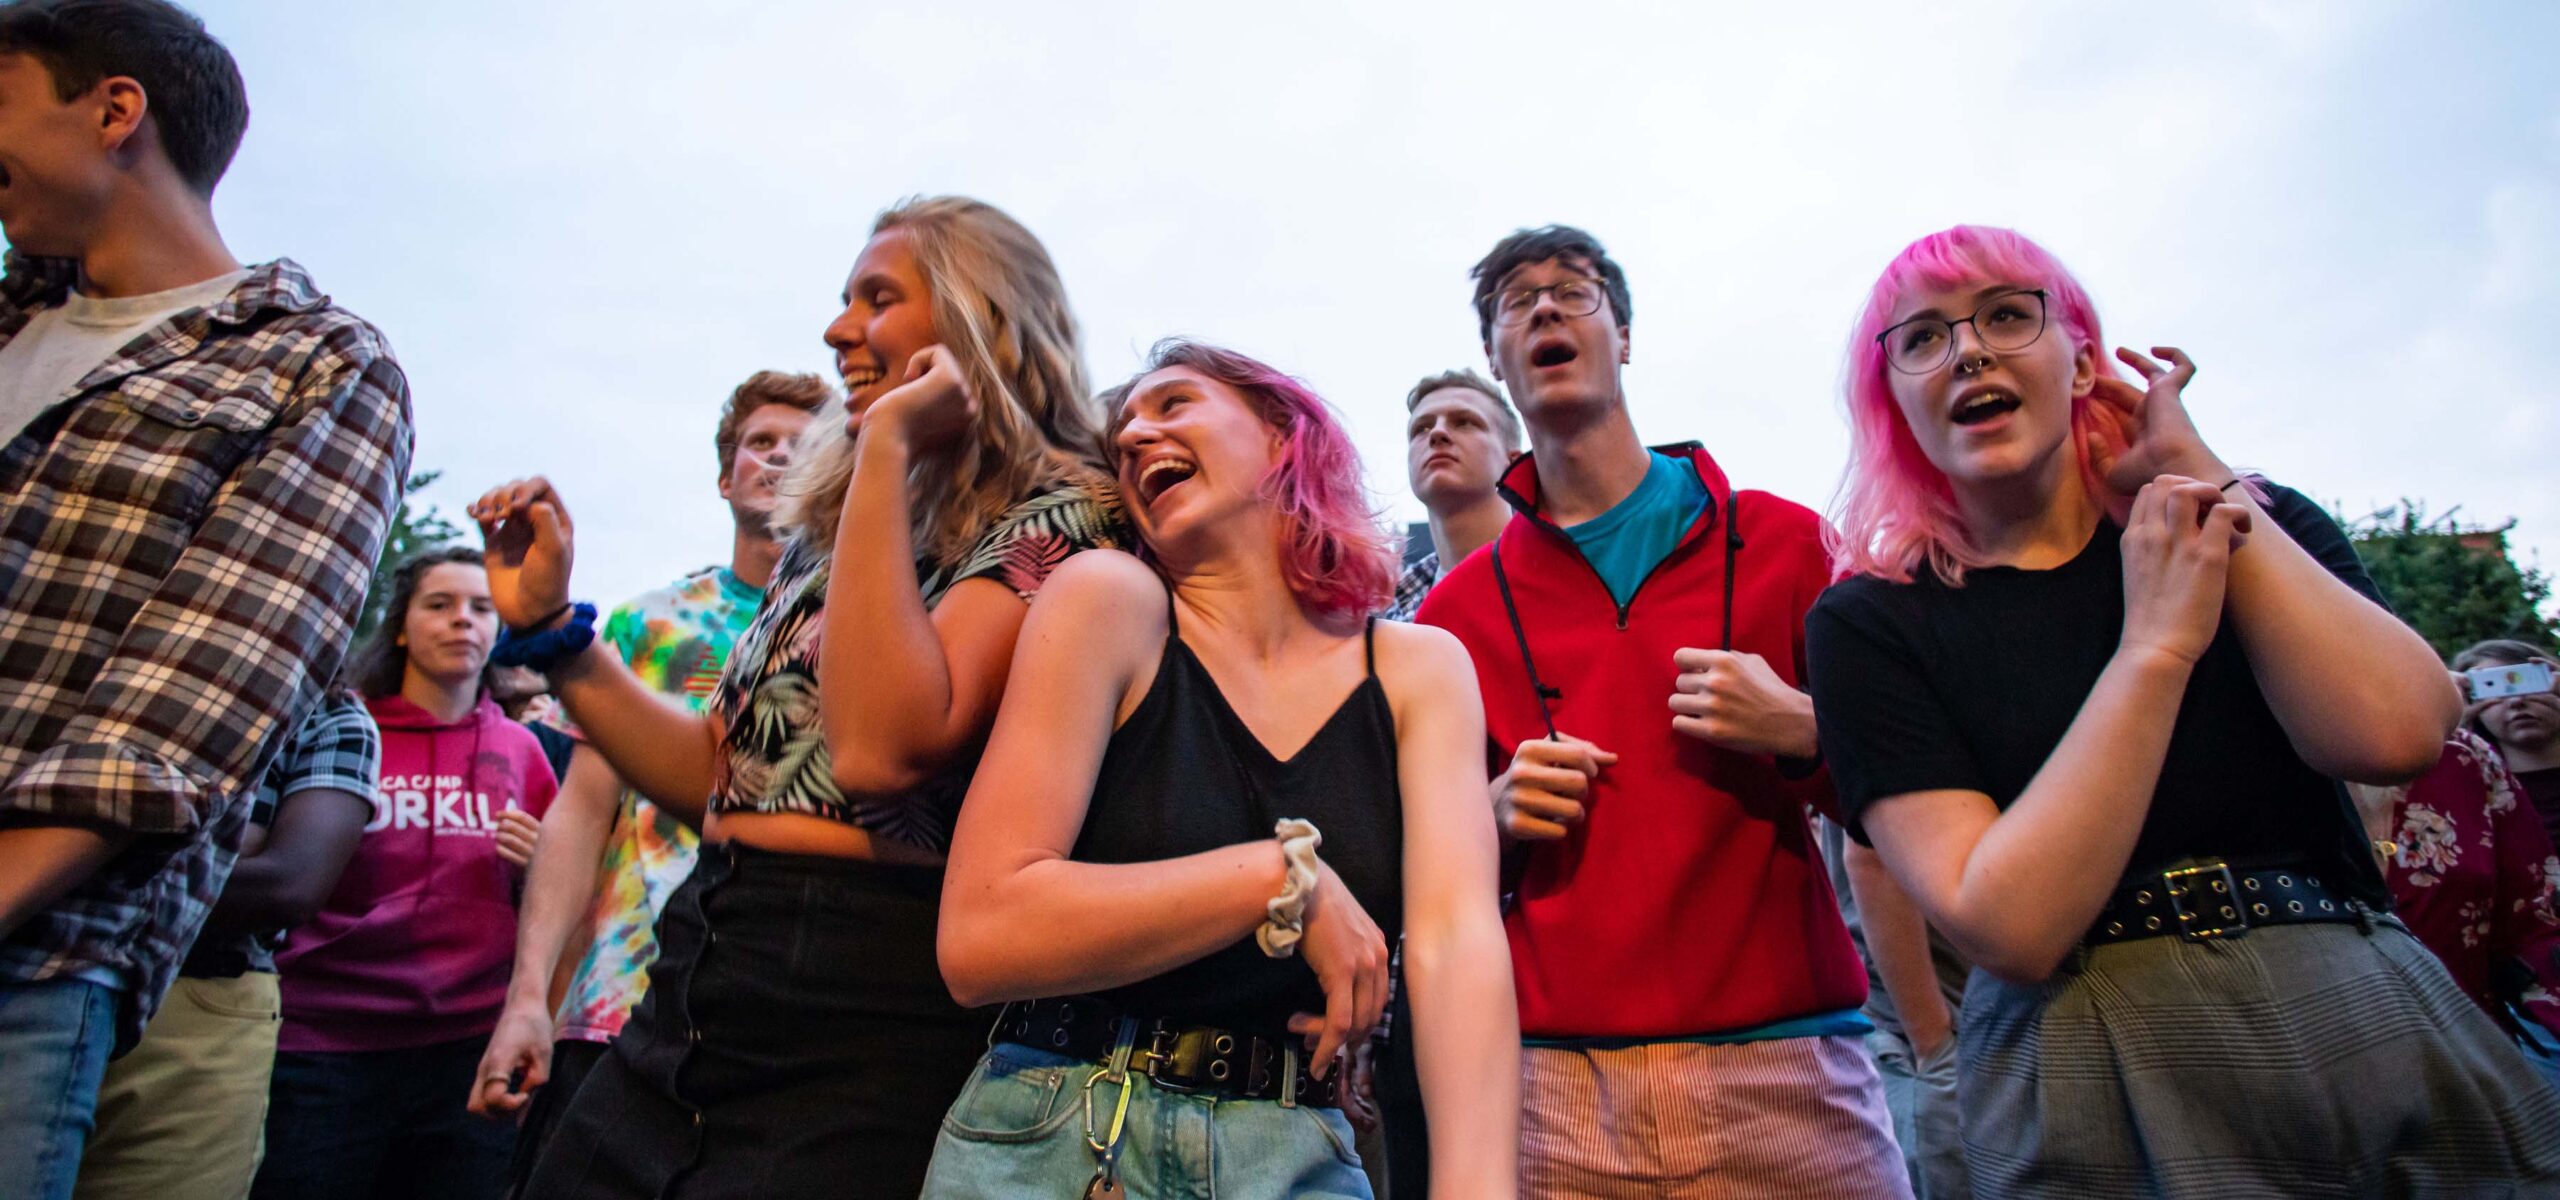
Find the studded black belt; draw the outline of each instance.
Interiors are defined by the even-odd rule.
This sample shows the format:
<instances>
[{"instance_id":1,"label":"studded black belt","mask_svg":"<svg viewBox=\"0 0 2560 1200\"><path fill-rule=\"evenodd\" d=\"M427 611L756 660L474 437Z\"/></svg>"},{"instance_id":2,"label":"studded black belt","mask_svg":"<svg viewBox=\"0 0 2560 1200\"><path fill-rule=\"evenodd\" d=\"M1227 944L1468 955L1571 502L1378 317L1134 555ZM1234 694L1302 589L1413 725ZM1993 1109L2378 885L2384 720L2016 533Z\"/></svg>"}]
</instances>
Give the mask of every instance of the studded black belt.
<instances>
[{"instance_id":1,"label":"studded black belt","mask_svg":"<svg viewBox=\"0 0 2560 1200\"><path fill-rule=\"evenodd\" d=\"M2195 941L2241 936L2257 926L2319 922L2368 922L2375 911L2337 885L2319 878L2298 865L2243 869L2219 860L2207 860L2176 868L2136 876L2116 891L2085 938L2085 945L2098 945L2172 935Z\"/></svg>"},{"instance_id":2,"label":"studded black belt","mask_svg":"<svg viewBox=\"0 0 2560 1200\"><path fill-rule=\"evenodd\" d=\"M1329 1107L1336 1106L1333 1086L1312 1076L1306 1054L1295 1039L1277 1040L1227 1030L1123 1013L1092 996L1007 1003L1000 1012L990 1041L1012 1043L1098 1063L1111 1057L1123 1021L1136 1023L1136 1036L1128 1069L1148 1076L1156 1086L1171 1091Z\"/></svg>"}]
</instances>

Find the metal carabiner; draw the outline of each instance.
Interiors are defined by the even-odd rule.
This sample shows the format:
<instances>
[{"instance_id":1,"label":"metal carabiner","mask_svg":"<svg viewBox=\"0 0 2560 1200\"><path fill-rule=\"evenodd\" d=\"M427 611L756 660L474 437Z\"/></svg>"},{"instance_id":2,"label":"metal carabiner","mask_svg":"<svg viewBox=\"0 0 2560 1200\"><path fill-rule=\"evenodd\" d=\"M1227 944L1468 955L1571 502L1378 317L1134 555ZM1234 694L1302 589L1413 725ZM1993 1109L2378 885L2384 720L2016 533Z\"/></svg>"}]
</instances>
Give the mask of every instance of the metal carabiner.
<instances>
[{"instance_id":1,"label":"metal carabiner","mask_svg":"<svg viewBox=\"0 0 2560 1200\"><path fill-rule=\"evenodd\" d=\"M1117 1194L1117 1157L1124 1132L1133 1085L1127 1076L1127 1068L1134 1046L1137 1024L1134 1018L1123 1018L1119 1024L1113 1052L1106 1064L1088 1077L1082 1088L1085 1140L1097 1159L1096 1173L1086 1192L1087 1197ZM1119 1090L1106 1136L1098 1137L1094 1098L1095 1085L1106 1081L1116 1084Z\"/></svg>"}]
</instances>

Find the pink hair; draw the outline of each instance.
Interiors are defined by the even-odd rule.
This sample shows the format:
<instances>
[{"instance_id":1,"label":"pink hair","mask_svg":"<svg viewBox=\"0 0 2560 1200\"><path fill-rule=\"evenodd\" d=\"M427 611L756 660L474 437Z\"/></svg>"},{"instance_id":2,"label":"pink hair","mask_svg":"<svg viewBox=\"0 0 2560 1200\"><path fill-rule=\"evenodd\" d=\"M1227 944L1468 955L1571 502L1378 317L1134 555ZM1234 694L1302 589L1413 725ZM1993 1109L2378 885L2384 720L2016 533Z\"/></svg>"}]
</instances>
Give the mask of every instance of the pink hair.
<instances>
[{"instance_id":1,"label":"pink hair","mask_svg":"<svg viewBox=\"0 0 2560 1200\"><path fill-rule=\"evenodd\" d=\"M1907 583L1924 564L1949 586L1962 586L1964 571L1988 562L1970 543L1946 476L1925 456L1892 396L1883 347L1876 341L1901 299L1912 290L1997 282L2046 290L2052 326L2092 354L2101 374L2114 372L2093 303L2084 288L2052 254L2021 234L2005 229L1963 224L1910 243L1876 281L1848 345L1845 402L1851 428L1850 460L1834 500L1835 534L1829 539L1834 576L1864 574ZM2072 399L2071 430L2083 481L2093 496L2105 496L2088 456L2092 438L2120 450L2125 436L2113 411L2079 395Z\"/></svg>"},{"instance_id":2,"label":"pink hair","mask_svg":"<svg viewBox=\"0 0 2560 1200\"><path fill-rule=\"evenodd\" d=\"M1124 422L1119 401L1144 376L1173 367L1187 368L1238 391L1270 427L1284 435L1279 457L1260 484L1259 492L1281 519L1281 558L1285 580L1300 602L1317 613L1366 615L1384 609L1392 599L1396 559L1390 543L1366 497L1358 454L1331 408L1301 381L1244 354L1175 337L1155 344L1140 375L1108 394L1113 439Z\"/></svg>"}]
</instances>

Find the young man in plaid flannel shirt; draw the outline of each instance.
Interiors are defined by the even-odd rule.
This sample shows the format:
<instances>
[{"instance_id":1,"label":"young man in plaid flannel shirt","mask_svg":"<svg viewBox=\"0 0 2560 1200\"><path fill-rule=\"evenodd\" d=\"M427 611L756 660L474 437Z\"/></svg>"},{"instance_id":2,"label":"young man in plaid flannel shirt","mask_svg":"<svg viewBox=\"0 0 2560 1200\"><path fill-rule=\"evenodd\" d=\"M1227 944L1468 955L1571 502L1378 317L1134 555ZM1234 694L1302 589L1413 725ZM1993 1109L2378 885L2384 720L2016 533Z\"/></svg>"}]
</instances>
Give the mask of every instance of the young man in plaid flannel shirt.
<instances>
[{"instance_id":1,"label":"young man in plaid flannel shirt","mask_svg":"<svg viewBox=\"0 0 2560 1200\"><path fill-rule=\"evenodd\" d=\"M405 380L379 332L331 303L289 259L242 268L215 228L209 199L247 124L246 96L233 60L193 17L161 0L21 0L0 6L0 223L12 248L0 289L0 1096L0 1192L45 1197L68 1195L110 1050L131 1046L163 997L223 884L248 823L249 793L269 757L337 669L410 458L410 415Z\"/></svg>"}]
</instances>

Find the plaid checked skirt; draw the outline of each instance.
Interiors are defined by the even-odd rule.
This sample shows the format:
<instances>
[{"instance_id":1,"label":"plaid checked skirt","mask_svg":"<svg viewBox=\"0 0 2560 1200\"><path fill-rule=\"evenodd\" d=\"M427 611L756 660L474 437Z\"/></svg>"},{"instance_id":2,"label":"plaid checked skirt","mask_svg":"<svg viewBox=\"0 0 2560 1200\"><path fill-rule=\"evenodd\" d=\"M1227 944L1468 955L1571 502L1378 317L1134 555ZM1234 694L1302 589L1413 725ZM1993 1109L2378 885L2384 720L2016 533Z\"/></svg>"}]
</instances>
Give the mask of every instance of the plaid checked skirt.
<instances>
[{"instance_id":1,"label":"plaid checked skirt","mask_svg":"<svg viewBox=\"0 0 2560 1200\"><path fill-rule=\"evenodd\" d=\"M2080 951L2046 984L2020 987L1974 972L1960 1017L1960 1087L1967 1160L1977 1195L2092 1200L2225 1197L2560 1196L2560 1093L2538 1080L2509 1039L2457 987L2440 963L2394 919L2383 917L2366 933L2353 924L2279 925L2208 943L2163 937Z\"/></svg>"}]
</instances>

